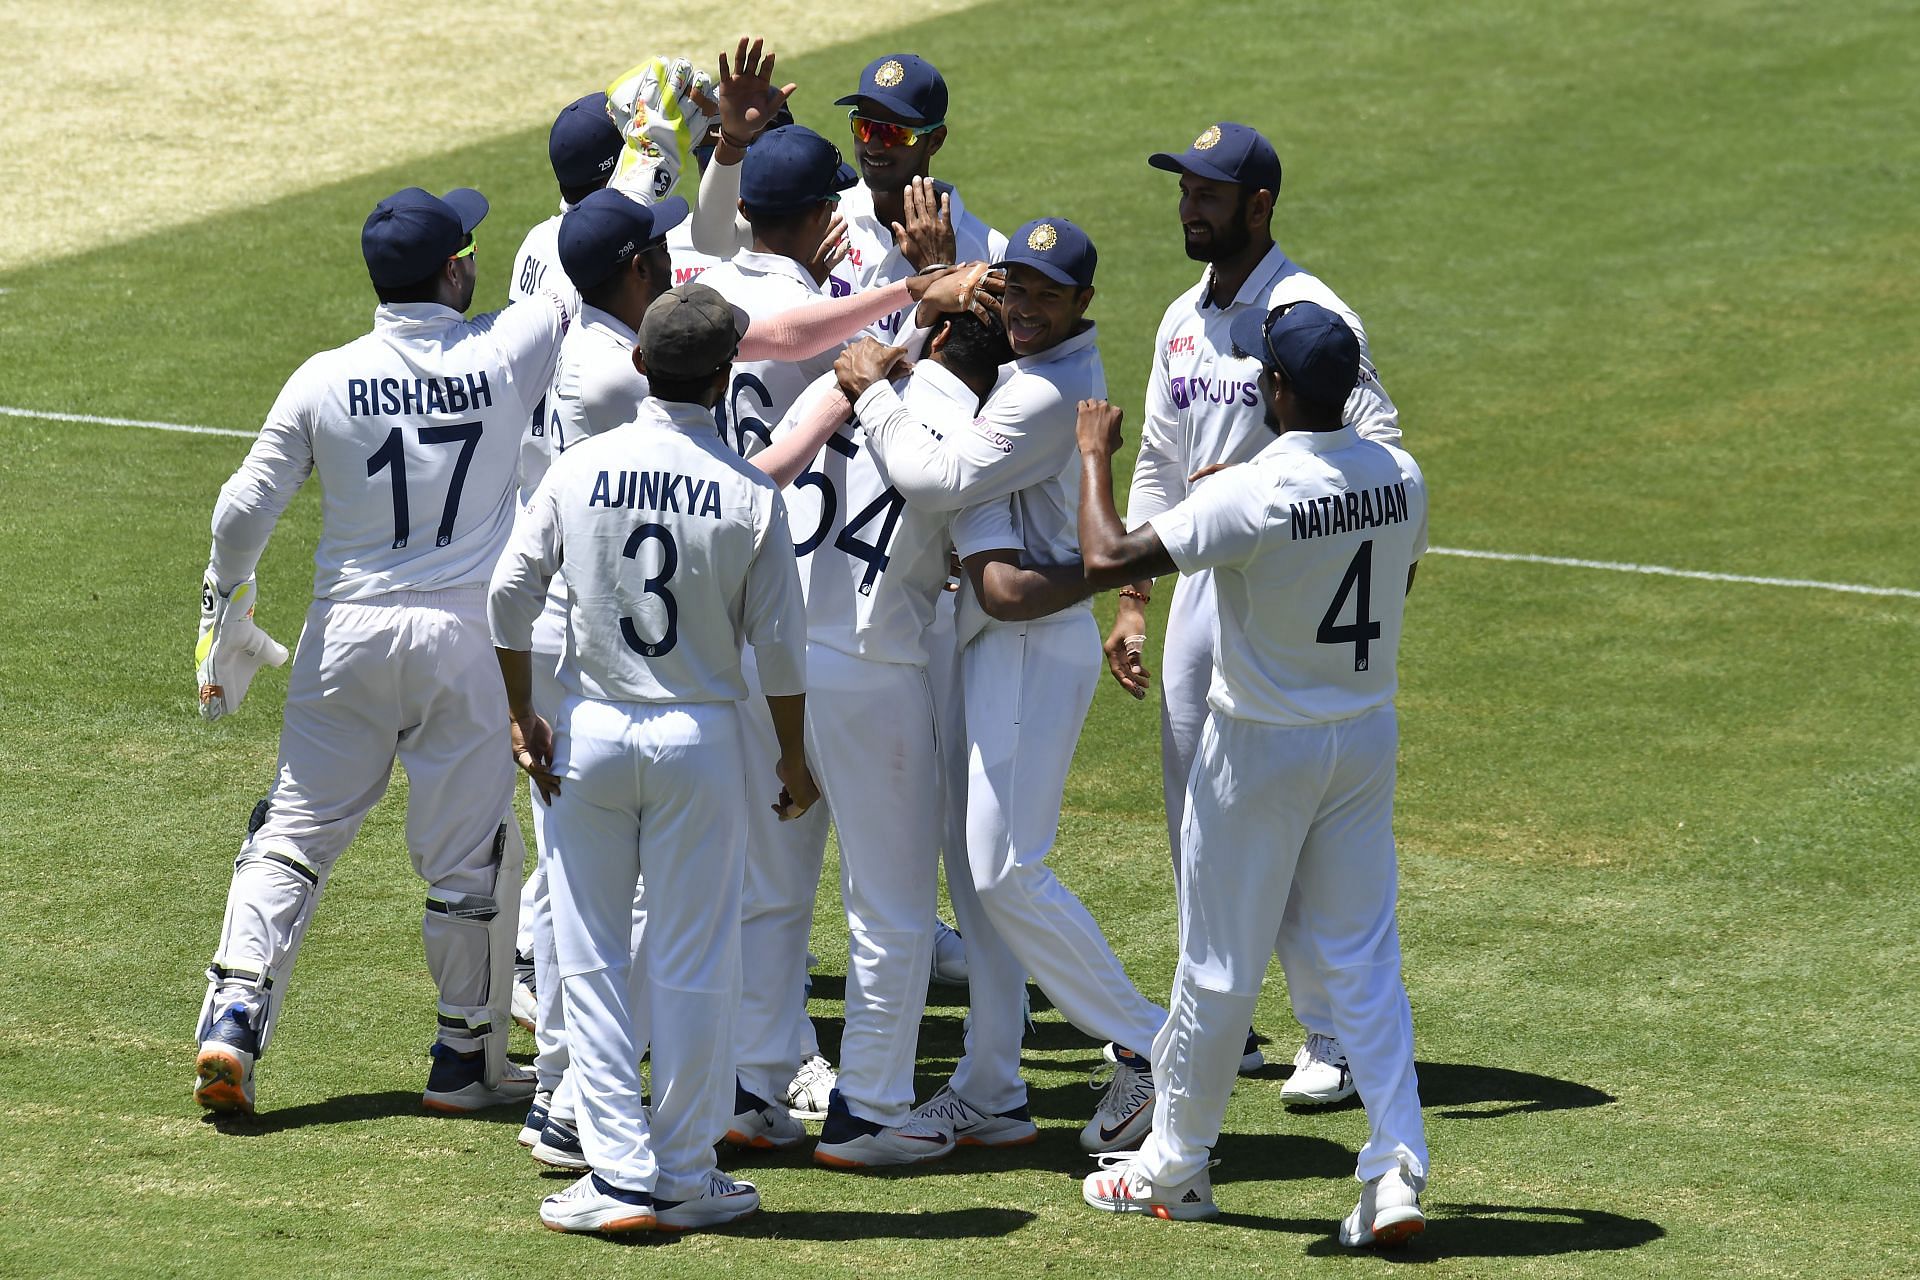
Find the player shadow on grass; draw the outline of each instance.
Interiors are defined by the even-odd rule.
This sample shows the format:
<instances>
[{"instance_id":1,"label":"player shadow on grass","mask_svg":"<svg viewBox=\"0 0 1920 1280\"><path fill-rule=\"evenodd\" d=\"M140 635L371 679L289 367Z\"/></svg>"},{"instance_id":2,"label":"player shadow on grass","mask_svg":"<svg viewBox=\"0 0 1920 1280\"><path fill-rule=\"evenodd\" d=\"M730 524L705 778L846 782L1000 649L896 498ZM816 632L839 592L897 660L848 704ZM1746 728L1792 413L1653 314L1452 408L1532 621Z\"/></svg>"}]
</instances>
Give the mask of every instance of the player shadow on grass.
<instances>
[{"instance_id":1,"label":"player shadow on grass","mask_svg":"<svg viewBox=\"0 0 1920 1280\"><path fill-rule=\"evenodd\" d=\"M1478 1119L1608 1105L1617 1100L1614 1096L1590 1085L1527 1072L1474 1064L1420 1062L1416 1064L1422 1107L1444 1119Z\"/></svg>"},{"instance_id":2,"label":"player shadow on grass","mask_svg":"<svg viewBox=\"0 0 1920 1280\"><path fill-rule=\"evenodd\" d=\"M983 1239L1009 1236L1031 1222L1039 1215L1023 1209L985 1207L966 1209L890 1213L871 1210L839 1211L764 1209L725 1228L728 1237L759 1238L778 1240L864 1241L875 1239ZM598 1237L603 1243L640 1248L670 1246L684 1238L681 1233L660 1231Z\"/></svg>"},{"instance_id":3,"label":"player shadow on grass","mask_svg":"<svg viewBox=\"0 0 1920 1280\"><path fill-rule=\"evenodd\" d=\"M1600 1210L1569 1207L1472 1204L1454 1205L1438 1202L1427 1204L1427 1228L1404 1249L1388 1251L1354 1250L1338 1244L1325 1220L1272 1218L1238 1213L1223 1213L1214 1221L1244 1227L1318 1236L1303 1251L1310 1256L1420 1264L1458 1258L1520 1258L1632 1249L1658 1241L1667 1234L1659 1223Z\"/></svg>"},{"instance_id":4,"label":"player shadow on grass","mask_svg":"<svg viewBox=\"0 0 1920 1280\"><path fill-rule=\"evenodd\" d=\"M339 1095L330 1099L263 1111L254 1115L208 1112L202 1120L224 1134L254 1138L303 1127L399 1117L430 1116L423 1108L421 1091L415 1089ZM435 1120L458 1124L463 1121L518 1125L524 1120L525 1106L506 1105L460 1116L432 1116Z\"/></svg>"}]
</instances>

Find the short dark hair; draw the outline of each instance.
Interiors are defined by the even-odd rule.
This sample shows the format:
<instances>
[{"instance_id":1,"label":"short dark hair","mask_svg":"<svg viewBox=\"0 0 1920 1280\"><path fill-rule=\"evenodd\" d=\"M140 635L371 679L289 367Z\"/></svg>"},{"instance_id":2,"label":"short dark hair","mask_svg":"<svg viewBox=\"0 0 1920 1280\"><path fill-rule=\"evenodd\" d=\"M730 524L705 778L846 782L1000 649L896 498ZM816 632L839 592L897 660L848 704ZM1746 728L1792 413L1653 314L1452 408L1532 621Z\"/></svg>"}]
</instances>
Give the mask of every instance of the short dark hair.
<instances>
[{"instance_id":1,"label":"short dark hair","mask_svg":"<svg viewBox=\"0 0 1920 1280\"><path fill-rule=\"evenodd\" d=\"M998 317L987 320L970 311L944 317L942 326L948 334L942 353L945 362L961 373L985 376L1014 358L1004 325Z\"/></svg>"},{"instance_id":2,"label":"short dark hair","mask_svg":"<svg viewBox=\"0 0 1920 1280\"><path fill-rule=\"evenodd\" d=\"M403 286L387 287L375 286L376 295L383 304L423 303L438 301L441 274L437 269L434 273L420 280Z\"/></svg>"},{"instance_id":3,"label":"short dark hair","mask_svg":"<svg viewBox=\"0 0 1920 1280\"><path fill-rule=\"evenodd\" d=\"M695 378L671 378L649 375L649 393L660 400L699 404L710 386L713 374L722 371L717 369L708 374Z\"/></svg>"},{"instance_id":4,"label":"short dark hair","mask_svg":"<svg viewBox=\"0 0 1920 1280\"><path fill-rule=\"evenodd\" d=\"M561 186L560 190L561 198L570 205L577 204L593 192L607 187L610 176L609 172L609 178L603 178L590 184L575 187Z\"/></svg>"},{"instance_id":5,"label":"short dark hair","mask_svg":"<svg viewBox=\"0 0 1920 1280\"><path fill-rule=\"evenodd\" d=\"M818 205L822 201L808 204L792 210L775 211L757 210L749 205L744 209L745 216L756 232L779 234L796 229L815 213Z\"/></svg>"}]
</instances>

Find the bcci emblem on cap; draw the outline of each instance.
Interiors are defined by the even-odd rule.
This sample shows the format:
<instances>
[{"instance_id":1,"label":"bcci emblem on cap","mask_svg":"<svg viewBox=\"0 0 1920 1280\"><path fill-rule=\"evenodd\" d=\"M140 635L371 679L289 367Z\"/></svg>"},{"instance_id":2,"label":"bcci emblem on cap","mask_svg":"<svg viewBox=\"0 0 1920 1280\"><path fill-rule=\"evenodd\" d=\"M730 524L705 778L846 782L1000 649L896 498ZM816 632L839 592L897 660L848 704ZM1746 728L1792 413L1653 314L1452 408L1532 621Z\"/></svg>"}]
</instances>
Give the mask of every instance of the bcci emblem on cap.
<instances>
[{"instance_id":1,"label":"bcci emblem on cap","mask_svg":"<svg viewBox=\"0 0 1920 1280\"><path fill-rule=\"evenodd\" d=\"M904 78L904 66L897 60L888 60L874 72L874 82L877 87L890 88L899 85Z\"/></svg>"},{"instance_id":2,"label":"bcci emblem on cap","mask_svg":"<svg viewBox=\"0 0 1920 1280\"><path fill-rule=\"evenodd\" d=\"M1046 222L1034 227L1027 239L1027 246L1031 249L1042 252L1052 249L1056 245L1058 238L1054 227Z\"/></svg>"},{"instance_id":3,"label":"bcci emblem on cap","mask_svg":"<svg viewBox=\"0 0 1920 1280\"><path fill-rule=\"evenodd\" d=\"M1220 142L1222 134L1218 125L1209 127L1198 136L1192 145L1193 150L1210 150Z\"/></svg>"}]
</instances>

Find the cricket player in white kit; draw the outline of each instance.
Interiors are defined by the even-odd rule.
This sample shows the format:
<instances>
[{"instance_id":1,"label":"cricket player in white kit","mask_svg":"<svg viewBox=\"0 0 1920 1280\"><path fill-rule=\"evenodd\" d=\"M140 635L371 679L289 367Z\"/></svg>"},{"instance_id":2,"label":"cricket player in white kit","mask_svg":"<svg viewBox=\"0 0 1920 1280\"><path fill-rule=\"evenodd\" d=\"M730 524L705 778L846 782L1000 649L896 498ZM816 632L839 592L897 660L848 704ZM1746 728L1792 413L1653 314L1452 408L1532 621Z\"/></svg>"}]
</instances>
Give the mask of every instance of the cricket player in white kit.
<instances>
[{"instance_id":1,"label":"cricket player in white kit","mask_svg":"<svg viewBox=\"0 0 1920 1280\"><path fill-rule=\"evenodd\" d=\"M1346 407L1347 421L1371 439L1399 440L1397 411L1374 372L1360 319L1324 283L1295 264L1272 240L1271 219L1282 177L1281 161L1265 138L1248 126L1224 121L1206 128L1184 153L1155 153L1151 166L1180 175L1180 212L1188 257L1209 264L1200 281L1170 305L1156 335L1143 424L1129 498L1129 518L1135 528L1188 495L1191 475L1212 466L1243 461L1265 446L1268 437L1254 385L1258 365L1233 355L1228 334L1236 317L1296 300L1310 299L1340 314L1359 339L1362 372ZM1208 574L1181 576L1169 607L1162 670L1163 791L1170 843L1177 867L1185 782L1197 749L1214 665L1215 605ZM1311 965L1284 953L1281 958L1296 1016L1309 1031L1281 1097L1288 1104L1329 1104L1352 1096L1352 1078ZM1136 697L1145 697L1149 677L1140 655L1151 581L1124 587L1106 651L1113 676ZM1241 1069L1258 1069L1263 1059L1250 1036Z\"/></svg>"},{"instance_id":2,"label":"cricket player in white kit","mask_svg":"<svg viewBox=\"0 0 1920 1280\"><path fill-rule=\"evenodd\" d=\"M1392 816L1397 730L1393 700L1406 593L1427 543L1427 502L1421 471L1398 447L1365 439L1342 416L1363 369L1358 337L1337 312L1300 300L1237 317L1230 340L1261 365L1255 383L1272 439L1251 458L1201 483L1192 494L1129 534L1113 511L1110 457L1119 443L1119 411L1099 402L1081 407L1080 534L1088 577L1095 584L1211 569L1219 604L1218 656L1199 753L1188 780L1181 848L1180 951L1168 1021L1152 1048L1160 1088L1152 1134L1138 1151L1105 1158L1107 1168L1086 1178L1082 1197L1095 1208L1178 1219L1211 1216L1210 1151L1220 1131L1247 1025L1271 954L1281 951L1309 964L1324 987L1368 1117L1370 1135L1358 1158L1361 1200L1338 1230L1342 1244L1399 1244L1421 1229L1427 1154L1415 1073L1412 1021L1400 970Z\"/></svg>"},{"instance_id":3,"label":"cricket player in white kit","mask_svg":"<svg viewBox=\"0 0 1920 1280\"><path fill-rule=\"evenodd\" d=\"M513 524L516 456L534 404L546 386L569 315L551 294L467 321L476 277L472 233L488 209L483 196L464 188L440 198L410 187L378 204L363 227L362 248L380 302L371 334L309 359L286 384L245 461L223 488L215 511L201 637L202 711L211 719L236 709L261 648L250 619L253 571L279 515L316 469L325 492L313 596L289 681L279 760L264 819L240 850L199 1028L196 1098L212 1110L252 1110L254 1063L267 1047L303 935L335 861L386 788L396 753L409 774L407 841L414 867L429 886L422 939L439 992L439 1034L424 1102L432 1110L462 1112L530 1097L534 1082L505 1061L514 928L523 853L511 812L512 776L502 684L487 660L484 584Z\"/></svg>"},{"instance_id":4,"label":"cricket player in white kit","mask_svg":"<svg viewBox=\"0 0 1920 1280\"><path fill-rule=\"evenodd\" d=\"M1080 606L1031 622L990 625L960 653L969 767L965 850L948 848L948 884L967 949L972 1009L964 1054L949 1085L913 1114L964 1141L1012 1130L1025 1115L1026 1087L1020 1075L1024 981L1030 972L1064 1015L1088 1033L1143 1051L1161 1027L1165 1013L1138 993L1087 910L1044 864L1055 839L1064 784L1097 676L1099 636L1090 611ZM1085 232L1064 218L1031 221L1016 232L1006 253L1005 324L1016 357L968 431L943 432L914 413L884 380L874 380L863 349L850 351L836 368L879 461L908 502L936 510L958 510L1036 488L1022 535L1043 560L1075 560L1071 486L1078 483L1072 423L1078 400L1105 395L1095 326L1084 319L1098 256ZM1132 1145L1150 1122L1153 1082L1144 1057L1123 1049L1113 1083L1081 1137L1092 1151Z\"/></svg>"},{"instance_id":5,"label":"cricket player in white kit","mask_svg":"<svg viewBox=\"0 0 1920 1280\"><path fill-rule=\"evenodd\" d=\"M522 762L551 801L553 917L588 1175L542 1204L542 1222L561 1231L677 1229L728 1222L757 1208L756 1190L717 1171L712 1148L725 1128L732 1089L731 1020L740 989L738 932L746 805L772 801L777 779L746 774L740 748L741 640L754 644L781 748L778 811L796 817L817 797L803 754L804 613L783 504L774 485L719 442L710 417L746 323L719 295L697 283L668 292L649 309L638 338L654 393L635 422L576 444L551 467L493 577L490 611ZM561 678L568 695L554 729L533 711L527 645L551 577L565 564L571 588ZM642 1110L630 980L633 894L646 881L645 977L652 1014L652 1112Z\"/></svg>"}]
</instances>

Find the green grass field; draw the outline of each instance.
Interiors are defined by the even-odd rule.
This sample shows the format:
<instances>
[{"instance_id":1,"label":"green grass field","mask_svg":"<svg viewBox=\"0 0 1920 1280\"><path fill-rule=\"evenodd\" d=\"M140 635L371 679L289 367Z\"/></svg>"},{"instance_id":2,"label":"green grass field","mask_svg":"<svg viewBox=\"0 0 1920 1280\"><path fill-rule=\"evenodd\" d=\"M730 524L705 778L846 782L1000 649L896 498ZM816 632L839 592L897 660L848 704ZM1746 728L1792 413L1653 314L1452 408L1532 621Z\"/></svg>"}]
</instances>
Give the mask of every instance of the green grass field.
<instances>
[{"instance_id":1,"label":"green grass field","mask_svg":"<svg viewBox=\"0 0 1920 1280\"><path fill-rule=\"evenodd\" d=\"M1081 221L1102 249L1098 318L1114 398L1137 416L1153 325L1196 270L1180 253L1172 181L1143 162L1223 117L1267 129L1286 163L1279 238L1357 308L1431 488L1437 545L1920 589L1913 519L1920 369L1912 354L1920 135L1911 4L1870 0L1830 10L1761 0L1561 4L1216 3L1201 9L1107 0L1049 8L994 2L884 39L934 58L953 84L952 137L935 168L999 227L1053 212ZM1920 912L1906 899L1920 800L1920 600L1434 556L1419 575L1403 658L1402 925L1434 1169L1428 1232L1397 1259L1439 1276L1913 1275ZM1112 1219L1079 1205L1077 1143L1098 1048L1048 1012L1027 1052L1041 1144L886 1178L827 1173L798 1156L730 1162L760 1183L766 1210L734 1230L625 1245L540 1231L541 1177L513 1141L513 1113L450 1121L418 1112L433 1018L396 785L338 871L307 945L251 1124L213 1125L190 1102L193 1023L244 818L271 777L284 673L263 675L241 717L208 727L193 714L191 651L210 507L245 441L0 417L0 729L0 991L0 1275L940 1275L1337 1274L1395 1264L1333 1243L1365 1125L1358 1109L1286 1114L1277 1066L1238 1088L1218 1151L1215 1224ZM503 301L512 247L553 205L542 127L211 221L0 276L0 405L249 429L300 359L366 331L373 303L356 247L365 210L398 185L480 185L495 201L481 238L482 305ZM1105 687L1081 741L1055 865L1099 917L1144 991L1165 995L1175 953L1154 712ZM318 504L303 494L261 563L262 623L290 642L304 607ZM879 48L863 44L787 60L801 120L839 137L833 98ZM835 1040L844 933L830 892L817 921L823 1038ZM936 1003L922 1035L923 1094L952 1066L962 1009ZM1298 1037L1276 979L1258 1018L1283 1063Z\"/></svg>"}]
</instances>

